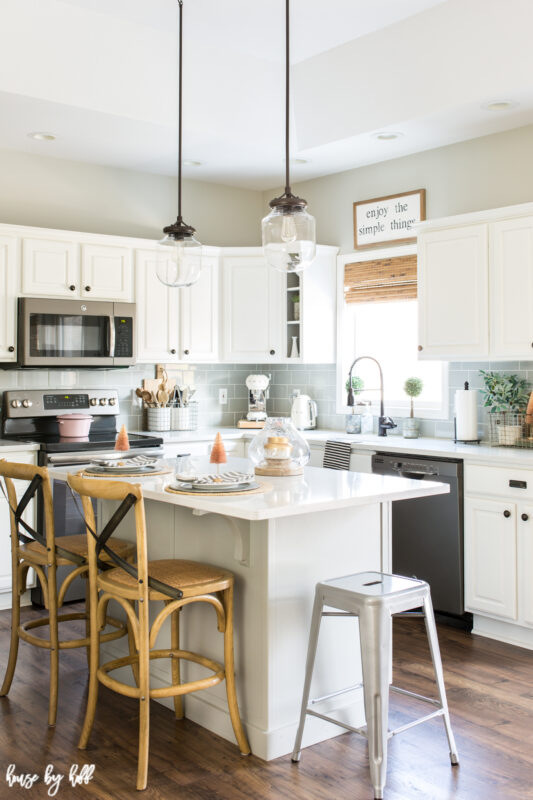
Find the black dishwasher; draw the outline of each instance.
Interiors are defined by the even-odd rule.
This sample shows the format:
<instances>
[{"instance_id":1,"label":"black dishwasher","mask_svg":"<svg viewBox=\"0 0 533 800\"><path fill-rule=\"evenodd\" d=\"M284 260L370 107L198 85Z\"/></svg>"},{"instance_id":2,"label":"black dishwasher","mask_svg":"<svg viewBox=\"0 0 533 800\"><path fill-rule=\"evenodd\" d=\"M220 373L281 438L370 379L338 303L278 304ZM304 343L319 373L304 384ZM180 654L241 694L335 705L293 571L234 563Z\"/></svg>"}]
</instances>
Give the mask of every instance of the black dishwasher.
<instances>
[{"instance_id":1,"label":"black dishwasher","mask_svg":"<svg viewBox=\"0 0 533 800\"><path fill-rule=\"evenodd\" d=\"M436 612L469 625L470 615L465 615L464 598L463 464L462 460L417 456L395 453L375 453L372 458L372 472L379 474L446 483L450 488L449 494L393 502L392 507L392 568L394 573L425 580L430 584L433 604Z\"/></svg>"}]
</instances>

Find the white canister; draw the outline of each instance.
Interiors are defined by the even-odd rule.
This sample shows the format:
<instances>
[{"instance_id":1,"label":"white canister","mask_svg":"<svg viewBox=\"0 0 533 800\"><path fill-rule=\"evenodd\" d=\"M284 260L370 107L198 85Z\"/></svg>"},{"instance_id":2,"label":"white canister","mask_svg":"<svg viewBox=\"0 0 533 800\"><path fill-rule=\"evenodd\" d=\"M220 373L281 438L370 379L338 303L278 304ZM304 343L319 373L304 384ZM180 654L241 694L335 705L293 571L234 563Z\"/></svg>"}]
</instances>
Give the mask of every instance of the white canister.
<instances>
[{"instance_id":1,"label":"white canister","mask_svg":"<svg viewBox=\"0 0 533 800\"><path fill-rule=\"evenodd\" d=\"M171 430L189 430L191 423L191 416L189 406L185 406L181 407L171 407Z\"/></svg>"},{"instance_id":2,"label":"white canister","mask_svg":"<svg viewBox=\"0 0 533 800\"><path fill-rule=\"evenodd\" d=\"M171 411L170 407L156 407L147 409L147 415L148 431L167 431L171 429L171 417L170 413Z\"/></svg>"}]
</instances>

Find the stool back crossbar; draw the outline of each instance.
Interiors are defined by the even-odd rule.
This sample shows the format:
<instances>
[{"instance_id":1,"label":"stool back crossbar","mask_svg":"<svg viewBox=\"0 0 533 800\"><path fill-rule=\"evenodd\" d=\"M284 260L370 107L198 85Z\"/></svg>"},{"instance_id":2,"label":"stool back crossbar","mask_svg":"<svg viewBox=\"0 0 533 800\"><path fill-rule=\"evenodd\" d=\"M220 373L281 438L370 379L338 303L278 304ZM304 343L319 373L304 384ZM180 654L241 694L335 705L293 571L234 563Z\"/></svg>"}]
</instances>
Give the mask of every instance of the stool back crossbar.
<instances>
[{"instance_id":1,"label":"stool back crossbar","mask_svg":"<svg viewBox=\"0 0 533 800\"><path fill-rule=\"evenodd\" d=\"M137 776L137 789L141 790L147 787L149 747L149 699L173 697L176 718L183 718L183 695L219 684L225 679L229 713L239 748L243 755L249 754L250 750L240 718L235 690L233 644L233 575L221 569L185 560L148 561L145 511L141 485L124 482L83 478L79 475L69 475L68 483L81 498L87 527L91 620L91 632L106 613L108 603L113 600L121 605L126 615L129 632L129 655L100 664L98 638L92 635L90 653L90 676L86 715L79 743L79 749L86 749L94 721L99 683L119 693L139 700L139 750ZM109 571L100 571L98 565L98 544L92 499L102 499L122 503L129 496L130 509L135 517L136 574L118 567ZM179 649L179 615L182 608L197 601L215 607L218 631L224 634L224 664L196 653ZM150 659L171 658L172 685L156 688L150 688ZM212 673L208 677L181 683L180 664L182 660L200 664ZM155 649L156 639L163 623L171 617L171 648ZM134 686L109 675L113 670L130 665L133 675ZM150 627L150 604L161 600L165 606L156 615Z\"/></svg>"},{"instance_id":2,"label":"stool back crossbar","mask_svg":"<svg viewBox=\"0 0 533 800\"><path fill-rule=\"evenodd\" d=\"M351 575L317 584L312 617L300 718L292 756L293 763L300 760L302 739L306 717L313 716L363 736L368 740L370 774L375 800L382 800L386 780L387 760L387 742L393 736L441 715L443 719L449 746L451 765L459 764L456 746L451 726L435 622L429 587L424 581L376 572L368 572ZM358 618L361 652L363 682L313 699L309 697L321 621L323 617ZM407 612L422 607L439 698L433 699L389 684L389 672L392 655L392 640L391 619L393 615ZM366 727L355 727L316 710L313 706L324 700L363 688ZM436 708L424 716L392 730L388 729L389 690L426 702ZM323 611L327 607L336 611Z\"/></svg>"},{"instance_id":3,"label":"stool back crossbar","mask_svg":"<svg viewBox=\"0 0 533 800\"><path fill-rule=\"evenodd\" d=\"M12 610L10 650L6 672L0 692L0 696L7 695L11 687L16 667L20 638L35 647L50 650L50 675L48 724L52 726L56 724L58 695L58 662L60 650L86 647L89 656L89 610L58 615L58 610L62 607L67 590L75 578L88 576L88 562L84 556L57 545L55 535L52 492L50 477L47 469L29 464L9 462L2 459L0 463L0 475L5 485L0 484L8 504L10 520L12 571ZM48 615L20 624L20 600L26 589L28 572L33 569L41 586ZM44 515L44 531L36 530L21 517L37 494L41 493ZM85 620L86 628L85 637L59 640L59 624L74 620ZM126 626L118 620L110 617L105 622L115 629L101 636L106 641L123 637L127 632ZM74 567L57 587L57 569L58 565ZM35 636L30 630L49 626L49 638ZM19 501L14 481L22 481L28 485Z\"/></svg>"}]
</instances>

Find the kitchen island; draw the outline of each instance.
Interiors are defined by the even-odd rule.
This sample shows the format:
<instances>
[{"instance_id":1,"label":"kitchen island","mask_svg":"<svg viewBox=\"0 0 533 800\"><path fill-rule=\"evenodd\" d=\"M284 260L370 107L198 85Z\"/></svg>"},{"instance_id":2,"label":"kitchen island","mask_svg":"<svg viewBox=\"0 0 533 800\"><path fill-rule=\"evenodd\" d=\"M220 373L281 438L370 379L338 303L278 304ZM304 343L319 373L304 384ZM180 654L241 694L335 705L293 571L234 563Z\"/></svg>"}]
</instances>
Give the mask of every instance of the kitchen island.
<instances>
[{"instance_id":1,"label":"kitchen island","mask_svg":"<svg viewBox=\"0 0 533 800\"><path fill-rule=\"evenodd\" d=\"M166 489L174 475L129 480L142 483L146 509L149 559L176 558L192 559L230 569L235 575L235 666L240 709L253 753L267 761L292 751L301 698L310 618L316 581L366 570L390 571L390 503L404 499L423 497L447 492L447 485L393 477L308 467L301 478L261 478L265 492L248 496L210 497L170 494ZM322 626L312 691L315 698L355 684L361 679L357 622L352 619L328 618ZM226 703L224 684L185 697L185 716L229 740L234 741ZM223 639L216 633L212 609L199 605L183 611L182 647L221 660ZM353 726L364 724L362 693L357 689L316 706L326 713L331 711ZM303 746L340 734L342 730L317 718L308 719ZM169 682L169 664L158 660L151 665L153 686L161 686ZM104 661L126 654L126 640L115 641L102 647ZM128 515L116 532L123 538L133 539L133 515ZM184 680L205 675L205 670L194 664L186 664ZM57 467L50 470L53 480L65 480L72 467ZM108 501L100 509L100 528L114 510ZM249 461L231 458L228 469L249 469ZM166 647L171 638L167 627L160 632L159 647ZM119 677L131 681L131 670L125 668ZM202 470L210 471L207 457ZM167 462L175 470L176 461ZM161 701L170 707L173 701Z\"/></svg>"}]
</instances>

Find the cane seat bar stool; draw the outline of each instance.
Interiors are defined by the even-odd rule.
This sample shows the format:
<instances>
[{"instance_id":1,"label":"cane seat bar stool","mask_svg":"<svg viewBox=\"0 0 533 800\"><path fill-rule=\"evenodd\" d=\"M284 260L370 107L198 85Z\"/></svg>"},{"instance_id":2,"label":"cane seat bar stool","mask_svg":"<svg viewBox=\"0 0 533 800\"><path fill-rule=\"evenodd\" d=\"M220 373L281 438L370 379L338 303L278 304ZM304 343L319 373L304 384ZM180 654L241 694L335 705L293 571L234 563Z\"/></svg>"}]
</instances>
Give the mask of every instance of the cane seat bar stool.
<instances>
[{"instance_id":1,"label":"cane seat bar stool","mask_svg":"<svg viewBox=\"0 0 533 800\"><path fill-rule=\"evenodd\" d=\"M377 572L364 572L318 583L316 587L309 642L300 719L291 760L297 763L300 758L302 737L307 714L315 716L367 737L371 780L376 800L382 800L386 780L388 739L401 732L438 716L442 716L449 745L451 765L458 765L458 756L450 721L438 641L429 585L423 581ZM363 683L320 698L320 700L362 687L367 728L355 728L310 708L317 700L309 700L310 689L321 620L325 616L358 617L362 665ZM394 614L411 611L422 606L437 688L438 699L433 699L393 686L389 686L390 664L392 656L392 633L391 618ZM392 731L388 730L389 689L436 706L435 710ZM325 606L336 611L324 611Z\"/></svg>"},{"instance_id":2,"label":"cane seat bar stool","mask_svg":"<svg viewBox=\"0 0 533 800\"><path fill-rule=\"evenodd\" d=\"M47 469L29 464L8 462L2 458L0 462L0 487L8 502L10 513L12 568L12 602L10 650L6 672L0 691L0 697L8 694L14 677L20 640L50 652L50 677L48 725L55 726L57 714L59 650L86 647L89 655L89 625L90 613L87 604L84 612L72 612L58 615L58 610L62 607L67 590L77 576L88 578L87 541L86 534L55 537L51 481ZM34 570L42 588L47 616L21 623L20 618L20 597L26 591L27 577L30 568ZM38 492L42 493L45 531L34 530L22 517L29 504ZM74 620L85 620L85 638L59 638L59 624ZM117 639L128 634L127 626L113 617L107 617L102 624L111 626L114 630L99 634L103 642ZM136 549L131 543L113 538L109 547L127 561L133 558ZM58 588L56 572L59 566L73 567ZM34 635L31 630L49 626L49 639ZM24 482L27 486L19 501L14 481Z\"/></svg>"},{"instance_id":3,"label":"cane seat bar stool","mask_svg":"<svg viewBox=\"0 0 533 800\"><path fill-rule=\"evenodd\" d=\"M90 591L91 631L90 676L86 715L79 743L79 749L86 749L94 721L99 683L119 693L139 700L139 737L137 789L142 791L147 785L149 746L149 699L154 698L173 697L176 719L183 718L183 695L219 684L225 679L229 714L238 746L242 755L249 755L250 749L240 718L235 687L233 641L233 600L234 578L232 573L221 568L192 561L172 559L148 561L145 513L141 486L123 481L101 480L70 475L68 481L71 488L81 496L87 529ZM94 498L118 501L119 505L108 525L112 526L114 520L122 520L129 510L134 509L137 564L133 570L124 564L108 571L99 570L99 555L105 543L106 530L96 533L92 502ZM180 649L179 616L181 609L192 603L208 603L215 609L218 631L224 635L224 664L196 653ZM100 664L99 645L96 631L111 599L117 602L124 608L131 631L129 655ZM171 685L157 688L150 688L150 659L171 658ZM194 662L208 669L212 674L198 680L181 682L180 661ZM171 647L156 649L156 640L164 621L170 617ZM129 665L132 669L135 687L110 676L111 671ZM162 601L164 605L150 625L150 608L155 601Z\"/></svg>"}]
</instances>

